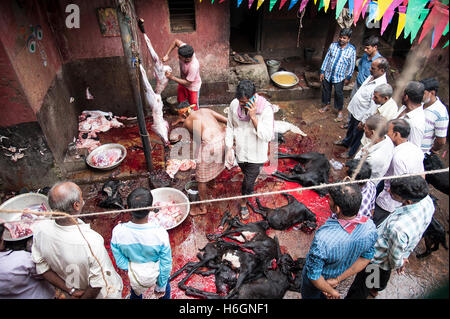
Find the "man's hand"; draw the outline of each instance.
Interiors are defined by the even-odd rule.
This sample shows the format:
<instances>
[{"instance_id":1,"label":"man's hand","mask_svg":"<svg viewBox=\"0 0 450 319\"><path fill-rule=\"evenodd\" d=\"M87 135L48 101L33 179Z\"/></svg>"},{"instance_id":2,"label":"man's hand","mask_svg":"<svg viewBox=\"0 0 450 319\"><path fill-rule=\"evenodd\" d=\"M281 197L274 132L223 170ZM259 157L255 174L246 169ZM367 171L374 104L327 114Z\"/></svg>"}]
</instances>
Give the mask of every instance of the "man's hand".
<instances>
[{"instance_id":1,"label":"man's hand","mask_svg":"<svg viewBox=\"0 0 450 319\"><path fill-rule=\"evenodd\" d=\"M173 80L173 76L171 72L167 71L166 72L165 74L166 76L169 80Z\"/></svg>"},{"instance_id":2,"label":"man's hand","mask_svg":"<svg viewBox=\"0 0 450 319\"><path fill-rule=\"evenodd\" d=\"M330 286L332 286L333 288L337 288L336 287L339 283L339 282L338 278L330 278L326 280Z\"/></svg>"},{"instance_id":3,"label":"man's hand","mask_svg":"<svg viewBox=\"0 0 450 319\"><path fill-rule=\"evenodd\" d=\"M159 292L155 290L154 291L154 295L155 299L158 299L164 296L165 295L165 291L161 292Z\"/></svg>"},{"instance_id":4,"label":"man's hand","mask_svg":"<svg viewBox=\"0 0 450 319\"><path fill-rule=\"evenodd\" d=\"M325 292L322 293L326 296L327 299L340 299L341 297L338 291L334 289L333 290L331 293L332 294Z\"/></svg>"},{"instance_id":5,"label":"man's hand","mask_svg":"<svg viewBox=\"0 0 450 319\"><path fill-rule=\"evenodd\" d=\"M321 73L319 78L321 82L324 80L324 75L325 74Z\"/></svg>"},{"instance_id":6,"label":"man's hand","mask_svg":"<svg viewBox=\"0 0 450 319\"><path fill-rule=\"evenodd\" d=\"M256 104L256 99L252 101L247 102L249 103L248 108L248 114L251 119L255 119L256 117L256 109L257 111Z\"/></svg>"},{"instance_id":7,"label":"man's hand","mask_svg":"<svg viewBox=\"0 0 450 319\"><path fill-rule=\"evenodd\" d=\"M404 258L403 261L403 265L399 268L397 269L397 273L400 274L404 274L406 265L407 263L408 265L409 261L407 258Z\"/></svg>"},{"instance_id":8,"label":"man's hand","mask_svg":"<svg viewBox=\"0 0 450 319\"><path fill-rule=\"evenodd\" d=\"M344 86L347 86L349 84L350 80L345 79L344 82Z\"/></svg>"},{"instance_id":9,"label":"man's hand","mask_svg":"<svg viewBox=\"0 0 450 319\"><path fill-rule=\"evenodd\" d=\"M226 155L226 159L225 159L227 163L231 166L234 164L234 152L232 152L232 149L228 149L230 150L227 150Z\"/></svg>"},{"instance_id":10,"label":"man's hand","mask_svg":"<svg viewBox=\"0 0 450 319\"><path fill-rule=\"evenodd\" d=\"M359 121L357 129L361 131L364 130L364 125L365 127L364 123L360 122Z\"/></svg>"},{"instance_id":11,"label":"man's hand","mask_svg":"<svg viewBox=\"0 0 450 319\"><path fill-rule=\"evenodd\" d=\"M168 55L166 55L162 58L162 62L167 62L169 58Z\"/></svg>"}]
</instances>

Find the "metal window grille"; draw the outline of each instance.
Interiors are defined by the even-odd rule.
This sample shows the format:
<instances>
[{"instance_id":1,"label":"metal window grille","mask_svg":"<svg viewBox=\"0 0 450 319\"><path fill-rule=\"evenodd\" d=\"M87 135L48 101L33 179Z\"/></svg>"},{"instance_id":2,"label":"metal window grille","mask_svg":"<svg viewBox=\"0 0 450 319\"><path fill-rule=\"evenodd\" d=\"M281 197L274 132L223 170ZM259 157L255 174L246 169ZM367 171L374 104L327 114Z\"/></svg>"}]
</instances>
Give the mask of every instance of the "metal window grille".
<instances>
[{"instance_id":1,"label":"metal window grille","mask_svg":"<svg viewBox=\"0 0 450 319\"><path fill-rule=\"evenodd\" d=\"M196 30L195 11L195 0L168 0L171 32L176 33L188 32L192 32Z\"/></svg>"}]
</instances>

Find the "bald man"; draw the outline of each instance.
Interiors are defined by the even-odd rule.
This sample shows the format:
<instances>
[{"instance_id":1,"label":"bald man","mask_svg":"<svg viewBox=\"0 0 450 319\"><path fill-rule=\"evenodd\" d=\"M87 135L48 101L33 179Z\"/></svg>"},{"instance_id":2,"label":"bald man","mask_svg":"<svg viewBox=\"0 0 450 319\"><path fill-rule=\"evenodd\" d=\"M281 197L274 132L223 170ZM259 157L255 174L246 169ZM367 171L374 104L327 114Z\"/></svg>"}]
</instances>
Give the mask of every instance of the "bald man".
<instances>
[{"instance_id":1,"label":"bald man","mask_svg":"<svg viewBox=\"0 0 450 319\"><path fill-rule=\"evenodd\" d=\"M227 118L216 112L207 108L201 108L196 111L187 110L188 115L184 122L183 127L187 129L191 135L201 137L201 148L194 151L194 158L197 159L196 174L196 180L198 184L200 200L206 199L207 187L207 183L215 178L221 173L225 166L225 137ZM200 205L191 210L191 215L207 214L207 210L205 205Z\"/></svg>"},{"instance_id":2,"label":"bald man","mask_svg":"<svg viewBox=\"0 0 450 319\"><path fill-rule=\"evenodd\" d=\"M102 236L91 229L89 224L85 224L81 219L67 218L39 221L34 230L34 237L32 249L32 258L36 265L37 274L41 274L49 282L73 298L91 299L96 298L121 298L123 286L122 280L116 271L106 250ZM51 210L57 212L62 212L72 215L76 215L82 212L84 204L80 187L72 182L65 181L55 184L48 193L48 200Z\"/></svg>"}]
</instances>

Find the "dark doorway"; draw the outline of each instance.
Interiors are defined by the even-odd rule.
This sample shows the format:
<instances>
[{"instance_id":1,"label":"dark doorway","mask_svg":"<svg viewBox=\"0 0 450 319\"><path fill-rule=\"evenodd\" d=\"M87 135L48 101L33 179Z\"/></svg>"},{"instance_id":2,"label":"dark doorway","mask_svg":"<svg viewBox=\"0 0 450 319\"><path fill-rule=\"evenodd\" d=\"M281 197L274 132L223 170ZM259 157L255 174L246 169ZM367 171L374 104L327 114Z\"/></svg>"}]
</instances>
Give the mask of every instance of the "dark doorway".
<instances>
[{"instance_id":1,"label":"dark doorway","mask_svg":"<svg viewBox=\"0 0 450 319\"><path fill-rule=\"evenodd\" d=\"M257 1L254 1L251 9L248 8L248 4L243 1L239 7L236 7L236 3L230 1L230 45L232 50L238 52L258 52L260 49L260 35L262 16L262 8L256 11Z\"/></svg>"}]
</instances>

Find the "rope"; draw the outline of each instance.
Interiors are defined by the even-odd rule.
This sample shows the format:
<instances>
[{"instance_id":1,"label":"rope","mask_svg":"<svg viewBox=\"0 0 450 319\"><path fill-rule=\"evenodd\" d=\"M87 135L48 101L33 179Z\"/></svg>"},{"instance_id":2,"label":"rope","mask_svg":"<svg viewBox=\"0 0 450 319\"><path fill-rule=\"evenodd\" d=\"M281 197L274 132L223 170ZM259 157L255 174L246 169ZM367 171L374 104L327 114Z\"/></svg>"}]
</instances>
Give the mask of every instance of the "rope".
<instances>
[{"instance_id":1,"label":"rope","mask_svg":"<svg viewBox=\"0 0 450 319\"><path fill-rule=\"evenodd\" d=\"M403 175L364 179L362 180L353 180L313 186L296 188L297 189L275 191L260 193L256 193L248 195L242 195L229 197L219 198L190 202L190 205L194 205L219 202L224 201L232 201L246 198L266 196L294 192L301 192L305 190L313 190L346 185L351 184L356 184L365 183L369 181L377 181L394 179L399 178L404 178L414 176L419 176L431 174L436 174L449 172L449 168L440 169L431 171L426 171L422 173L407 174ZM72 217L88 217L121 213L145 210L152 210L167 207L167 205L161 205L159 206L152 206L137 208L133 208L101 212L97 212L74 215L69 215ZM65 214L67 213L55 212L34 212L26 211L26 213L31 213L37 215L42 215ZM5 213L21 213L25 211L21 210L6 210L0 209L0 212ZM181 206L186 205L186 203L175 203L168 206ZM46 218L49 219L59 219L67 217L61 217ZM39 219L44 221L45 219ZM13 221L8 223L15 222Z\"/></svg>"}]
</instances>

